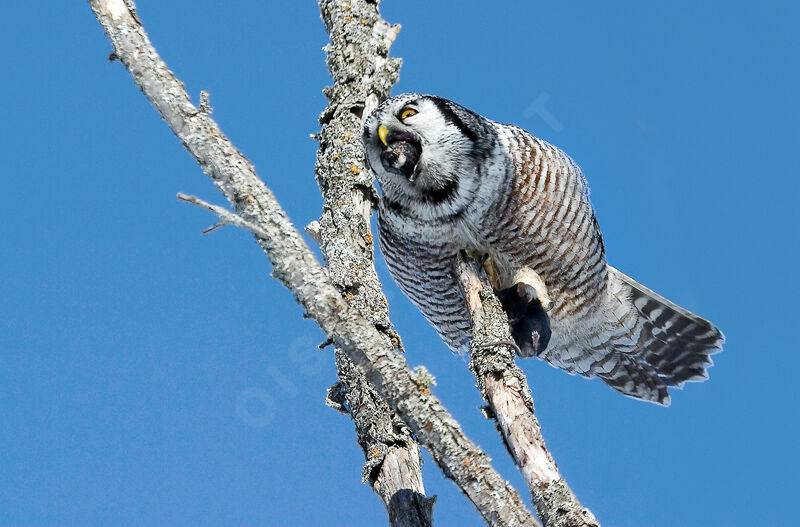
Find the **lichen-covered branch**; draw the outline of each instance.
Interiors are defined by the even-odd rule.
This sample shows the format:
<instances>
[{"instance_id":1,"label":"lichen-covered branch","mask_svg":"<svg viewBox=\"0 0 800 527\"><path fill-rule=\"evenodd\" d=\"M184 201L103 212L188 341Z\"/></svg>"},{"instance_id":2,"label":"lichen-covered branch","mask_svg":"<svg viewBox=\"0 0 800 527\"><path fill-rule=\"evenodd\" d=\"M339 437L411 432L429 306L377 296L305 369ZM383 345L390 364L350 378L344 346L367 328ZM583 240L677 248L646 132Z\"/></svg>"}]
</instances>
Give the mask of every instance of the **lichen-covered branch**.
<instances>
[{"instance_id":1,"label":"lichen-covered branch","mask_svg":"<svg viewBox=\"0 0 800 527\"><path fill-rule=\"evenodd\" d=\"M360 371L341 349L336 349L335 356L339 381L329 389L327 405L351 416L356 427L358 442L364 451L366 460L363 470L363 480L370 482L374 490L385 504L391 527L428 527L433 525L432 515L435 498L425 497L421 468L422 462L418 446L406 424L393 412Z\"/></svg>"},{"instance_id":2,"label":"lichen-covered branch","mask_svg":"<svg viewBox=\"0 0 800 527\"><path fill-rule=\"evenodd\" d=\"M460 257L457 270L473 319L473 329L470 354L470 367L508 449L528 484L536 511L545 527L599 527L599 523L590 511L581 505L559 473L556 464L546 447L534 409L533 399L524 374L514 363L514 348L507 317L479 263L474 258Z\"/></svg>"},{"instance_id":3,"label":"lichen-covered branch","mask_svg":"<svg viewBox=\"0 0 800 527\"><path fill-rule=\"evenodd\" d=\"M335 345L357 366L384 400L412 431L443 470L469 498L490 526L531 526L537 524L517 493L492 467L488 456L465 436L457 422L427 388L417 383L415 376L393 345L387 344L386 333L380 331L343 298L271 192L256 174L252 165L231 143L205 111L193 105L183 85L170 71L152 46L136 14L131 0L89 0L90 5L115 49L111 57L122 61L136 83L204 171L233 206L235 213L247 224L256 225L261 233L255 237L273 264L273 276L288 288Z\"/></svg>"},{"instance_id":4,"label":"lichen-covered branch","mask_svg":"<svg viewBox=\"0 0 800 527\"><path fill-rule=\"evenodd\" d=\"M397 78L401 60L388 58L388 51L400 27L391 26L381 18L376 4L360 1L347 3L319 0L319 9L332 42L325 47L328 69L335 83L324 91L330 102L319 119L323 129L315 136L319 142L315 172L325 203L316 238L320 246L330 278L352 307L371 322L384 336L387 346L399 346L399 338L391 328L386 300L374 267L372 236L369 223L374 193L360 144L364 116L377 101L387 98ZM383 500L393 527L432 525L433 500L425 497L419 449L408 428L392 411L343 352L337 348L335 358L339 380L335 386L356 426L357 436L366 460L362 477Z\"/></svg>"}]
</instances>

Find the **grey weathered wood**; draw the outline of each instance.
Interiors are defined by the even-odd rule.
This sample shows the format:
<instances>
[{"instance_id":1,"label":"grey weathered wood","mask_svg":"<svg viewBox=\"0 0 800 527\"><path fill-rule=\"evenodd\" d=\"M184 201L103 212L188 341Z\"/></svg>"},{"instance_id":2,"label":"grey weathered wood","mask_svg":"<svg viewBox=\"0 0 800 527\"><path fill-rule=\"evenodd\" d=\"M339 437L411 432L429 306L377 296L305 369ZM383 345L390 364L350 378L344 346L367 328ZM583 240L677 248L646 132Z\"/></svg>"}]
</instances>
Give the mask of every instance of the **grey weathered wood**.
<instances>
[{"instance_id":1,"label":"grey weathered wood","mask_svg":"<svg viewBox=\"0 0 800 527\"><path fill-rule=\"evenodd\" d=\"M359 1L347 3L319 0L320 13L332 41L325 47L327 67L335 84L324 91L330 102L320 117L321 131L315 136L319 142L315 172L325 203L316 232L330 279L352 307L371 322L383 336L387 346L399 346L399 338L391 329L387 304L374 265L370 218L374 191L361 149L361 130L368 105L387 98L398 77L400 61L387 56L399 28L391 26L381 18L377 4ZM421 470L422 461L417 443L408 428L369 384L345 353L337 349L334 356L339 380L334 389L355 424L358 440L366 459L362 475L385 504L391 527L431 526L434 499L426 497Z\"/></svg>"},{"instance_id":2,"label":"grey weathered wood","mask_svg":"<svg viewBox=\"0 0 800 527\"><path fill-rule=\"evenodd\" d=\"M590 511L582 506L561 476L553 459L546 447L538 420L535 416L533 399L525 376L514 360L514 348L507 317L479 263L473 258L459 257L457 273L465 293L473 320L473 328L470 355L470 366L482 395L488 403L491 416L495 421L510 454L520 469L528 485L536 511L545 527L599 527L599 523Z\"/></svg>"},{"instance_id":3,"label":"grey weathered wood","mask_svg":"<svg viewBox=\"0 0 800 527\"><path fill-rule=\"evenodd\" d=\"M380 331L343 298L271 192L256 174L252 165L230 142L207 113L193 105L183 85L170 71L152 46L136 14L131 0L88 0L114 48L112 57L121 61L131 74L135 83L147 97L200 166L234 207L235 213L212 207L225 221L252 227L257 241L274 265L272 275L288 288L335 345L361 370L377 392L408 426L442 469L471 500L487 523L494 526L525 526L537 524L517 493L491 466L489 457L465 436L457 422L430 391L416 382L415 376L398 353L395 345L387 343L386 334ZM375 3L359 0L365 5Z\"/></svg>"},{"instance_id":4,"label":"grey weathered wood","mask_svg":"<svg viewBox=\"0 0 800 527\"><path fill-rule=\"evenodd\" d=\"M397 416L364 377L364 375L341 350L337 348L335 355L339 380L329 391L327 404L351 416L355 424L359 444L364 451L366 460L363 470L363 480L369 482L386 507L391 527L425 527L433 525L432 515L435 498L428 498L425 494L421 470L422 461L418 447L405 423Z\"/></svg>"}]
</instances>

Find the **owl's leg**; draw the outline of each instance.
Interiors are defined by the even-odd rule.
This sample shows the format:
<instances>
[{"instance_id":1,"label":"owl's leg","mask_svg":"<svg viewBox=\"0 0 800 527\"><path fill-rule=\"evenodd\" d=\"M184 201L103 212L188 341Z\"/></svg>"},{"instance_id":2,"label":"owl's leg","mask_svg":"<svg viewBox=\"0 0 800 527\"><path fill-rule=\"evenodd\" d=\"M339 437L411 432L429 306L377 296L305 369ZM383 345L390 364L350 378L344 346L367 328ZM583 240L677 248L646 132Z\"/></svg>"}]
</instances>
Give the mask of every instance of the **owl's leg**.
<instances>
[{"instance_id":1,"label":"owl's leg","mask_svg":"<svg viewBox=\"0 0 800 527\"><path fill-rule=\"evenodd\" d=\"M544 310L549 311L552 307L552 302L548 294L547 288L541 277L532 269L528 267L522 267L516 273L511 283L518 286L523 286L529 301L538 300Z\"/></svg>"},{"instance_id":2,"label":"owl's leg","mask_svg":"<svg viewBox=\"0 0 800 527\"><path fill-rule=\"evenodd\" d=\"M545 311L549 311L552 307L552 302L549 296L546 285L541 277L534 270L529 267L522 267L516 270L508 269L504 266L495 258L488 256L483 260L483 265L492 286L498 291L508 289L514 286L519 285L523 286L519 293L523 295L531 302L538 300Z\"/></svg>"}]
</instances>

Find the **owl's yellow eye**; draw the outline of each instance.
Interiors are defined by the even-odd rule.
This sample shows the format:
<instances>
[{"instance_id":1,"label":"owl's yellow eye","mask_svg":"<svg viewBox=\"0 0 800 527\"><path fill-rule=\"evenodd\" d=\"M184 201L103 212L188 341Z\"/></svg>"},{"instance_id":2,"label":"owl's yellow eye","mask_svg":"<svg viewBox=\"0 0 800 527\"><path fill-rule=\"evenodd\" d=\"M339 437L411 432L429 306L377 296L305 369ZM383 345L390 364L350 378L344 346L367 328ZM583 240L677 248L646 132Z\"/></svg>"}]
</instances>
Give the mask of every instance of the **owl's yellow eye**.
<instances>
[{"instance_id":1,"label":"owl's yellow eye","mask_svg":"<svg viewBox=\"0 0 800 527\"><path fill-rule=\"evenodd\" d=\"M410 117L418 113L415 109L411 108L407 108L403 110L402 111L400 115L400 120L403 121L409 117Z\"/></svg>"}]
</instances>

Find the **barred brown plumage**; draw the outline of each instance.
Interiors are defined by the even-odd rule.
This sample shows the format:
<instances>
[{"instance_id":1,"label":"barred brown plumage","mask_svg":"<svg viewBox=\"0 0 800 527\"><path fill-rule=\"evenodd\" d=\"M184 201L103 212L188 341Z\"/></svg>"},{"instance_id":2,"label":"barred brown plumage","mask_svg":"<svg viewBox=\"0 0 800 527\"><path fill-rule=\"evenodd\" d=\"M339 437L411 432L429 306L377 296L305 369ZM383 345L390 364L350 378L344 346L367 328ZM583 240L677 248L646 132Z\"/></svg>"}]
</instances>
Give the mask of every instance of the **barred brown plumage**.
<instances>
[{"instance_id":1,"label":"barred brown plumage","mask_svg":"<svg viewBox=\"0 0 800 527\"><path fill-rule=\"evenodd\" d=\"M599 378L616 390L629 396L666 405L671 401L667 387L707 378L712 354L720 351L724 338L717 327L651 291L606 263L604 242L589 197L588 186L579 167L566 153L516 126L493 122L447 100L430 95L404 94L385 101L366 120L364 130L365 156L382 189L379 211L379 243L392 277L452 349L460 353L468 348L471 325L469 312L453 271L459 250L488 255L501 283L509 283L520 269L531 269L544 283L553 306L545 318L518 327L537 328L549 317L551 334L546 346L519 346L523 353L533 354L572 374ZM541 317L541 311L523 309L510 319L518 321L527 312Z\"/></svg>"}]
</instances>

